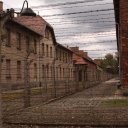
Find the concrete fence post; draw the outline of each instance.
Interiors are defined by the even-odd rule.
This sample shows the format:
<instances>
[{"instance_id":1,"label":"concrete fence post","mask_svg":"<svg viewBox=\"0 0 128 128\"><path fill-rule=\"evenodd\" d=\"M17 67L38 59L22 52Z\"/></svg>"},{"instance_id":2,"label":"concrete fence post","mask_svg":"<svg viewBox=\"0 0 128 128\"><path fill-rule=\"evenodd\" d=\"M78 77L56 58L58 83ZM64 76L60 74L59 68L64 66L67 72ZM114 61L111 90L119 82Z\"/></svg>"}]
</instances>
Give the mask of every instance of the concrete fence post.
<instances>
[{"instance_id":1,"label":"concrete fence post","mask_svg":"<svg viewBox=\"0 0 128 128\"><path fill-rule=\"evenodd\" d=\"M31 96L30 97L31 91L30 85L29 72L29 65L27 61L27 58L25 58L24 65L24 106L25 108L30 107L30 98Z\"/></svg>"}]
</instances>

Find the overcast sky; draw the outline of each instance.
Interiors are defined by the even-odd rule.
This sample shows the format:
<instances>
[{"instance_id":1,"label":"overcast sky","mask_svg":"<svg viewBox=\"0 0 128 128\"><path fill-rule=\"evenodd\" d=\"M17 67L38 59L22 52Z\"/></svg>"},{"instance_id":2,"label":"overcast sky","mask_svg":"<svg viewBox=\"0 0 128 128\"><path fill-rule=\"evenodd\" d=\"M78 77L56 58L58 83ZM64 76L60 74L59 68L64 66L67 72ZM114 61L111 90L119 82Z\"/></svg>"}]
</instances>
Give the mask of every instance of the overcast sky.
<instances>
[{"instance_id":1,"label":"overcast sky","mask_svg":"<svg viewBox=\"0 0 128 128\"><path fill-rule=\"evenodd\" d=\"M32 7L35 12L40 15L48 22L53 26L55 33L57 41L57 42L67 46L79 46L81 50L85 50L89 53L90 57L96 58L100 58L104 56L105 54L110 53L115 53L117 48L116 40L114 16L113 5L113 0L60 0L28 0L29 4L29 7ZM8 0L3 0L4 4L4 8L14 8L18 10L17 8L22 8L22 5L24 0L13 0L13 2ZM65 5L61 3L66 3Z\"/></svg>"}]
</instances>

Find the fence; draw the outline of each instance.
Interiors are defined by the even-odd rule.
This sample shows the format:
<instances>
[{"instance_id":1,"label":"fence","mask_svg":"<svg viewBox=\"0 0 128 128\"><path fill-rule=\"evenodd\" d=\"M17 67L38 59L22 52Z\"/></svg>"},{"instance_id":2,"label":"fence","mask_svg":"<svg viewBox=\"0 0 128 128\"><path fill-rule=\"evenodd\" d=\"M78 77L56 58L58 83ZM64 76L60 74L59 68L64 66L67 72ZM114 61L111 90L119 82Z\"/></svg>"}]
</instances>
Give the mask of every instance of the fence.
<instances>
[{"instance_id":1,"label":"fence","mask_svg":"<svg viewBox=\"0 0 128 128\"><path fill-rule=\"evenodd\" d=\"M55 98L63 97L63 96L71 94L93 86L98 84L109 79L113 77L112 75L102 71L100 74L97 74L99 76L94 76L95 74L91 72L86 72L87 76L86 75L87 78L80 81L76 78L73 77L76 75L72 75L67 72L66 71L64 75L61 75L64 73L60 73L59 74L60 70L57 71L55 67L49 68L49 70L46 69L47 66L43 68L43 76L41 73L40 75L36 72L42 70L42 69L37 70L39 69L38 68L35 63L31 66L32 63L28 63L30 64L29 66L25 59L21 61L20 61L16 59L10 59L12 60L6 59L8 60L3 60L1 73L2 77L1 88L2 86L2 103L3 113L6 117L9 114L13 114L19 110L23 109L24 108L40 104ZM74 67L74 72L78 74L78 70ZM20 69L25 69L23 70Z\"/></svg>"}]
</instances>

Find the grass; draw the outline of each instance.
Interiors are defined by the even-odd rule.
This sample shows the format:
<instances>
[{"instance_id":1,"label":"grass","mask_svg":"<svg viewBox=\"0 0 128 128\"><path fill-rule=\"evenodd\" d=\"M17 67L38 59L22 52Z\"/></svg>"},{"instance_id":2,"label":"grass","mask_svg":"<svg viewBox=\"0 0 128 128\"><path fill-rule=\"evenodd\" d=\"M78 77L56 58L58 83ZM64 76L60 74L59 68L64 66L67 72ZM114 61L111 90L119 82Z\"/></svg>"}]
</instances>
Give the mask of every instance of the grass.
<instances>
[{"instance_id":1,"label":"grass","mask_svg":"<svg viewBox=\"0 0 128 128\"><path fill-rule=\"evenodd\" d=\"M110 100L102 101L101 105L104 107L128 107L128 99L114 99Z\"/></svg>"},{"instance_id":2,"label":"grass","mask_svg":"<svg viewBox=\"0 0 128 128\"><path fill-rule=\"evenodd\" d=\"M24 97L24 90L17 90L19 91L6 92L2 93L2 99L5 100L12 100L19 99ZM38 94L46 93L46 90L43 88L44 89L40 88L32 88L31 91L31 96L40 95Z\"/></svg>"},{"instance_id":3,"label":"grass","mask_svg":"<svg viewBox=\"0 0 128 128\"><path fill-rule=\"evenodd\" d=\"M5 100L12 100L22 98L24 95L22 91L21 92L17 92L9 93L3 93L2 95L2 99Z\"/></svg>"}]
</instances>

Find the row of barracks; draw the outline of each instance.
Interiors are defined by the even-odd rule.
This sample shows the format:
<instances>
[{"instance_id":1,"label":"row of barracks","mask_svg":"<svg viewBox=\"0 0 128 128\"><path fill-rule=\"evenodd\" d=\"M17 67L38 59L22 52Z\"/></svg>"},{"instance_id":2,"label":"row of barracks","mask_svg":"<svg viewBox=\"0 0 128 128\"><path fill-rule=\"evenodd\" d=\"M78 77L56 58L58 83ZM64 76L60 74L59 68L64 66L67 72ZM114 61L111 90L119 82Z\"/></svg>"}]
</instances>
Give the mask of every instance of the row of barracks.
<instances>
[{"instance_id":1,"label":"row of barracks","mask_svg":"<svg viewBox=\"0 0 128 128\"><path fill-rule=\"evenodd\" d=\"M2 90L9 90L23 88L26 83L30 83L31 87L37 87L44 86L51 87L56 85L63 86L67 83L68 87L77 89L81 88L82 89L106 80L113 76L104 71L89 57L85 51L79 50L79 47L66 47L58 43L56 39L53 27L48 23L40 16L35 13L31 8L26 8L16 15L14 9L7 9L5 12L3 9L3 2L0 2L0 51L1 61L0 66Z\"/></svg>"}]
</instances>

